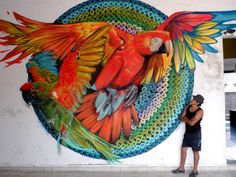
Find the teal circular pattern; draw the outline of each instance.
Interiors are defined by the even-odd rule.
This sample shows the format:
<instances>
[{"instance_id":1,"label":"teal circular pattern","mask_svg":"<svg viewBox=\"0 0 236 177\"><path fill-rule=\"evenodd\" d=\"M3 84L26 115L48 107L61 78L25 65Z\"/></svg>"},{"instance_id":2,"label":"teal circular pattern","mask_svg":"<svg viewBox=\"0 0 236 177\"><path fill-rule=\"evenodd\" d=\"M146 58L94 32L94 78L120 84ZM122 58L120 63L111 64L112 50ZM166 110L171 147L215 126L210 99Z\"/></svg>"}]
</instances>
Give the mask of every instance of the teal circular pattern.
<instances>
[{"instance_id":1,"label":"teal circular pattern","mask_svg":"<svg viewBox=\"0 0 236 177\"><path fill-rule=\"evenodd\" d=\"M164 141L173 133L180 123L180 119L179 118L184 108L189 102L191 98L193 87L194 73L188 68L181 68L178 74L175 71L173 63L162 80L157 83L151 82L148 85L144 84L141 86L139 94L135 104L140 120L140 124L132 126L131 136L128 140L121 136L119 140L114 144L111 144L113 153L121 158L126 158L138 155L148 151ZM122 30L132 34L135 34L140 31L154 30L158 26L167 19L167 16L155 8L138 0L90 0L77 5L60 16L54 23L63 24L85 22L92 22L105 21L114 25ZM99 159L103 158L97 151L89 149L83 149L67 144L66 146L72 150L86 156ZM56 139L58 139L58 134L49 126L45 120L45 116L38 106L33 105L35 111L39 119L48 132Z\"/></svg>"}]
</instances>

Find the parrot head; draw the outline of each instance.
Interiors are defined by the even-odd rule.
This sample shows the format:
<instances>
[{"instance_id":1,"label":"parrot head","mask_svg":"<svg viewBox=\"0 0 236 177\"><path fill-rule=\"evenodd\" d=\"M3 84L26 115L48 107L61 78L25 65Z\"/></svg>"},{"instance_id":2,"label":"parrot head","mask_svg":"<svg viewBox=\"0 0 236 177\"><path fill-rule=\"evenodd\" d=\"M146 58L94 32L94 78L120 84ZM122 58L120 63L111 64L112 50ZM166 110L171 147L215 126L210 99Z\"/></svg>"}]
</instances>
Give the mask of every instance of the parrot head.
<instances>
[{"instance_id":1,"label":"parrot head","mask_svg":"<svg viewBox=\"0 0 236 177\"><path fill-rule=\"evenodd\" d=\"M27 104L39 104L44 102L48 100L49 100L50 96L50 91L52 87L50 84L47 84L43 82L29 82L24 84L23 84L20 89L22 93L22 96L24 100Z\"/></svg>"},{"instance_id":2,"label":"parrot head","mask_svg":"<svg viewBox=\"0 0 236 177\"><path fill-rule=\"evenodd\" d=\"M169 56L173 54L172 44L171 40L170 33L166 31L154 30L156 31L153 31L141 33L135 36L134 41L135 47L138 52L142 55L151 55L155 53L159 53L160 54L165 53Z\"/></svg>"}]
</instances>

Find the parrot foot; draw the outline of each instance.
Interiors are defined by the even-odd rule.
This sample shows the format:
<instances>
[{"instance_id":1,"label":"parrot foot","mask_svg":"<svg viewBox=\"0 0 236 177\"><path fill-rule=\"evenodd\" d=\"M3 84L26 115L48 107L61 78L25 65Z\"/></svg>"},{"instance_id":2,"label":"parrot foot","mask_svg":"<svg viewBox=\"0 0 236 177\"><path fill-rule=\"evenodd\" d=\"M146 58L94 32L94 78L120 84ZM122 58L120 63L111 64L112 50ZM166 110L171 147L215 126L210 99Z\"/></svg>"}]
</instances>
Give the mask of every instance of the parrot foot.
<instances>
[{"instance_id":1,"label":"parrot foot","mask_svg":"<svg viewBox=\"0 0 236 177\"><path fill-rule=\"evenodd\" d=\"M101 120L108 115L110 115L118 109L120 105L123 101L125 98L125 94L121 94L115 89L109 88L103 89L105 90L100 91L95 102L96 112L100 114L99 115L97 118L97 120Z\"/></svg>"},{"instance_id":2,"label":"parrot foot","mask_svg":"<svg viewBox=\"0 0 236 177\"><path fill-rule=\"evenodd\" d=\"M97 120L101 120L108 115L110 115L117 110L123 101L126 108L131 106L135 101L137 97L138 89L139 88L135 85L131 85L124 91L119 91L115 89L111 88L107 88L103 90L100 91L97 97L95 102L96 112L100 114L99 115L97 118Z\"/></svg>"},{"instance_id":3,"label":"parrot foot","mask_svg":"<svg viewBox=\"0 0 236 177\"><path fill-rule=\"evenodd\" d=\"M137 97L138 93L138 87L135 85L131 85L131 86L127 88L127 93L125 97L125 107L128 107L132 105L135 101Z\"/></svg>"}]
</instances>

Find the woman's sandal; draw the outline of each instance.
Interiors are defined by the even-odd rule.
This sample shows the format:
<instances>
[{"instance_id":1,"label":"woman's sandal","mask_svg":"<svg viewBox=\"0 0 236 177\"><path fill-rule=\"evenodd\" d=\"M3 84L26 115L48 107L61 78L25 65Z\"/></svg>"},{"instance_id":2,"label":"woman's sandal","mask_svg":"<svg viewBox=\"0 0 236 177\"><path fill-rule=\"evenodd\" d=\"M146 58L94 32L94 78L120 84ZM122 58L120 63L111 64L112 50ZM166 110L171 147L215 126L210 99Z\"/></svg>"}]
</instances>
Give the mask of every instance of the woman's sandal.
<instances>
[{"instance_id":1,"label":"woman's sandal","mask_svg":"<svg viewBox=\"0 0 236 177\"><path fill-rule=\"evenodd\" d=\"M172 169L172 173L176 174L181 173L185 173L185 170L184 169L182 170L178 168L179 169L173 170Z\"/></svg>"}]
</instances>

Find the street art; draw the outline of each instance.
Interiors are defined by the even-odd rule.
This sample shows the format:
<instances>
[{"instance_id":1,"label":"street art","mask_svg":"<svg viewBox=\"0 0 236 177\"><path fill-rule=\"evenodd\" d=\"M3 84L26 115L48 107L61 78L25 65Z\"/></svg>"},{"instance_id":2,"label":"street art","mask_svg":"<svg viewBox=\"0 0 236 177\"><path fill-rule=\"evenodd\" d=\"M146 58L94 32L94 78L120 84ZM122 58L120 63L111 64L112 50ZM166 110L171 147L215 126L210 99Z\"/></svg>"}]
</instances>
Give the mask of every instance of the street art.
<instances>
[{"instance_id":1,"label":"street art","mask_svg":"<svg viewBox=\"0 0 236 177\"><path fill-rule=\"evenodd\" d=\"M218 52L210 45L217 42L216 38L220 36L222 31L231 28L236 28L235 24L224 23L236 20L236 10L217 12L176 12L168 18L164 13L141 1L133 0L103 0L99 1L91 0L77 5L63 14L52 23L44 23L27 18L15 12L14 15L19 24L15 24L0 20L0 31L5 35L0 37L0 45L11 45L16 46L0 60L6 63L8 68L12 65L21 63L26 57L31 56L26 66L28 74L28 81L21 86L22 96L25 102L31 105L43 126L58 143L69 148L74 151L86 156L99 159L105 159L111 162L115 162L119 159L135 156L148 151L164 141L177 127L180 123L180 116L186 104L188 104L192 95L195 65L195 61L204 62L200 55L206 52Z\"/></svg>"}]
</instances>

